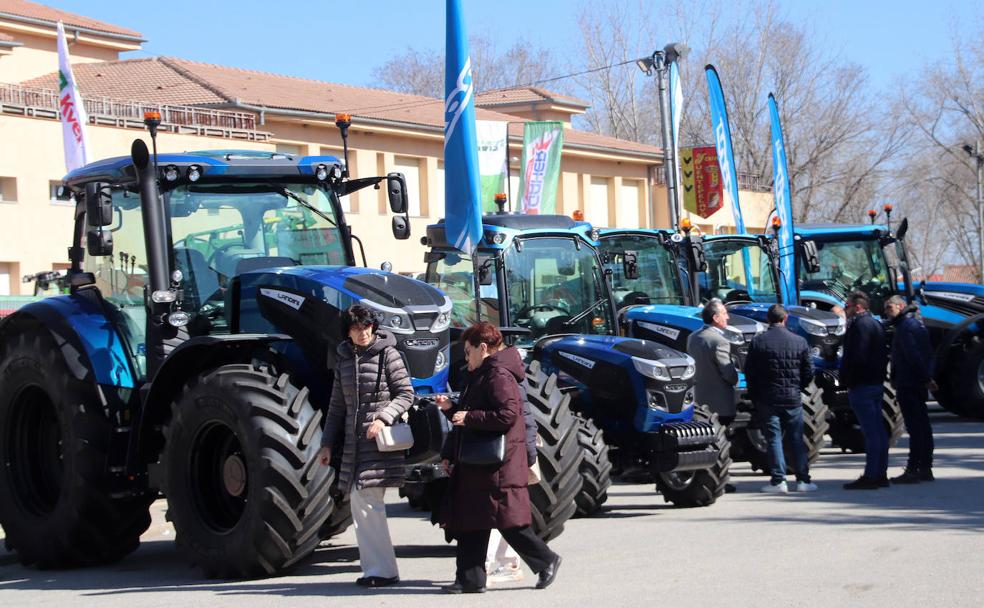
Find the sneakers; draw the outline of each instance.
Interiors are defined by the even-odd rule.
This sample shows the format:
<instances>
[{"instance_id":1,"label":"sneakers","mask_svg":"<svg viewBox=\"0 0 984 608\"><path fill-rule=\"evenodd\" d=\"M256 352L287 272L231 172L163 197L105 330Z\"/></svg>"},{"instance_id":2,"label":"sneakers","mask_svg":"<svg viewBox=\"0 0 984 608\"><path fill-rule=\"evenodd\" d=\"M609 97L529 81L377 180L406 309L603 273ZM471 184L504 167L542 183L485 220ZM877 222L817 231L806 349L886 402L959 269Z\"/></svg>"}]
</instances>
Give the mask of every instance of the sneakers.
<instances>
[{"instance_id":1,"label":"sneakers","mask_svg":"<svg viewBox=\"0 0 984 608\"><path fill-rule=\"evenodd\" d=\"M361 577L356 580L356 584L360 586L373 588L390 586L399 583L399 576L391 577L367 576L369 577Z\"/></svg>"},{"instance_id":2,"label":"sneakers","mask_svg":"<svg viewBox=\"0 0 984 608\"><path fill-rule=\"evenodd\" d=\"M500 566L487 575L487 584L490 585L512 582L522 581L524 578L524 573L521 567L505 566Z\"/></svg>"},{"instance_id":3,"label":"sneakers","mask_svg":"<svg viewBox=\"0 0 984 608\"><path fill-rule=\"evenodd\" d=\"M918 475L920 481L925 482L930 482L935 481L935 476L934 476L931 468L920 468Z\"/></svg>"},{"instance_id":4,"label":"sneakers","mask_svg":"<svg viewBox=\"0 0 984 608\"><path fill-rule=\"evenodd\" d=\"M846 483L842 486L846 490L875 490L882 486L880 480L873 479L863 476L852 482Z\"/></svg>"},{"instance_id":5,"label":"sneakers","mask_svg":"<svg viewBox=\"0 0 984 608\"><path fill-rule=\"evenodd\" d=\"M788 487L786 481L783 481L778 484L774 484L770 483L762 487L760 491L764 493L788 493Z\"/></svg>"},{"instance_id":6,"label":"sneakers","mask_svg":"<svg viewBox=\"0 0 984 608\"><path fill-rule=\"evenodd\" d=\"M901 475L891 478L891 483L900 485L911 484L916 484L920 482L920 476L916 470L907 468Z\"/></svg>"},{"instance_id":7,"label":"sneakers","mask_svg":"<svg viewBox=\"0 0 984 608\"><path fill-rule=\"evenodd\" d=\"M797 481L794 492L814 492L818 490L818 486L814 483L810 482Z\"/></svg>"}]
</instances>

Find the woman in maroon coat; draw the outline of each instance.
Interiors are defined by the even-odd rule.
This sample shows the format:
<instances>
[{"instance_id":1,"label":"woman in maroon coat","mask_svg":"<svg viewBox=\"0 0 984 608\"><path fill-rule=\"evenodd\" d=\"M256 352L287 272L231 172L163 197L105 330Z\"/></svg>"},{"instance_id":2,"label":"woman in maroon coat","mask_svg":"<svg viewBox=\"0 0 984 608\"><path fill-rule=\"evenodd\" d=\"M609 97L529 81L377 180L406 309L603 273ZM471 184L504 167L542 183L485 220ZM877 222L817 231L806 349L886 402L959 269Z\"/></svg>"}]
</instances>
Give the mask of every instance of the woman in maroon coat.
<instances>
[{"instance_id":1,"label":"woman in maroon coat","mask_svg":"<svg viewBox=\"0 0 984 608\"><path fill-rule=\"evenodd\" d=\"M501 349L502 335L493 325L483 322L470 327L461 335L470 376L459 403L455 406L446 400L440 403L456 427L504 433L506 445L504 463L497 465L472 465L455 463L460 433L452 433L444 452L444 464L450 471L450 479L441 514L441 523L457 540L456 580L444 590L451 593L479 593L485 591L486 575L484 564L491 529L498 529L507 541L539 577L536 587L542 589L552 584L561 561L533 531L528 488L529 472L526 447L526 435L519 384L525 377L524 367L516 348Z\"/></svg>"}]
</instances>

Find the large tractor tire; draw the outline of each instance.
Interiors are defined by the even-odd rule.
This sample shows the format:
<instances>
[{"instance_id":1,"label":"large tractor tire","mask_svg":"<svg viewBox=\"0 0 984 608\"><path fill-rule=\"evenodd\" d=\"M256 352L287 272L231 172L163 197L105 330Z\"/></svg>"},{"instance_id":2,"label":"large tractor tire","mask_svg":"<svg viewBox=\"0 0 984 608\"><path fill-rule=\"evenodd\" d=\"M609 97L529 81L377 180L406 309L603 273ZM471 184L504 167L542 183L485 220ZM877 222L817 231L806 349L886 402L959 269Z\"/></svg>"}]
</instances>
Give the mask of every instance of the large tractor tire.
<instances>
[{"instance_id":1,"label":"large tractor tire","mask_svg":"<svg viewBox=\"0 0 984 608\"><path fill-rule=\"evenodd\" d=\"M828 405L824 402L822 390L813 382L802 392L803 424L803 435L802 439L805 445L809 465L814 464L819 457L820 451L824 447L829 426L828 419ZM764 433L757 422L755 424L740 431L741 437L735 439L740 446L737 457L748 461L753 470L769 473L768 448ZM784 457L787 473L793 473L793 462L790 438L784 438Z\"/></svg>"},{"instance_id":2,"label":"large tractor tire","mask_svg":"<svg viewBox=\"0 0 984 608\"><path fill-rule=\"evenodd\" d=\"M329 492L332 498L333 506L331 513L321 526L318 535L321 540L327 540L342 533L352 525L353 521L351 510L350 495L338 492L337 487L337 474L331 486Z\"/></svg>"},{"instance_id":3,"label":"large tractor tire","mask_svg":"<svg viewBox=\"0 0 984 608\"><path fill-rule=\"evenodd\" d=\"M952 413L973 418L984 419L984 341L972 339L965 347L952 351L945 365L941 368L942 376L938 379L939 389L935 394L938 403Z\"/></svg>"},{"instance_id":4,"label":"large tractor tire","mask_svg":"<svg viewBox=\"0 0 984 608\"><path fill-rule=\"evenodd\" d=\"M311 553L321 540L319 532L335 508L330 493L334 469L320 465L315 458L320 446L322 413L309 403L307 390L294 387L287 374L277 373L263 363L226 365L198 375L187 383L173 404L172 417L164 429L165 447L163 458L169 513L180 549L209 577L232 578L266 576L281 573Z\"/></svg>"},{"instance_id":5,"label":"large tractor tire","mask_svg":"<svg viewBox=\"0 0 984 608\"><path fill-rule=\"evenodd\" d=\"M852 411L850 414L832 422L830 426L829 432L833 446L838 447L844 452L859 453L865 453L864 435ZM886 381L882 401L882 420L888 435L890 446L894 446L904 431L904 421L902 417L901 410L896 398L894 390Z\"/></svg>"},{"instance_id":6,"label":"large tractor tire","mask_svg":"<svg viewBox=\"0 0 984 608\"><path fill-rule=\"evenodd\" d=\"M542 370L537 360L529 364L525 381L527 398L538 427L542 443L537 449L537 458L541 475L539 483L529 486L534 529L539 536L545 540L556 538L564 529L564 523L576 512L575 498L584 485L579 469L585 454L578 443L578 419L570 409L571 396L562 392L557 385L557 378L555 374L548 376Z\"/></svg>"},{"instance_id":7,"label":"large tractor tire","mask_svg":"<svg viewBox=\"0 0 984 608\"><path fill-rule=\"evenodd\" d=\"M77 380L71 369L83 366L82 356L68 344L57 344L48 331L39 324L25 324L7 333L0 348L0 457L5 464L0 471L0 522L6 534L6 547L16 552L22 564L46 568L98 565L119 560L137 548L140 535L149 527L151 495L112 498L106 462L114 426L103 410L94 384Z\"/></svg>"},{"instance_id":8,"label":"large tractor tire","mask_svg":"<svg viewBox=\"0 0 984 608\"><path fill-rule=\"evenodd\" d=\"M656 477L656 488L663 495L665 500L679 507L701 507L711 505L724 493L729 474L731 462L731 447L724 428L719 422L716 414L712 414L706 406L700 406L695 409L694 420L711 422L715 429L715 437L713 445L718 450L718 458L710 468L696 471L661 473Z\"/></svg>"},{"instance_id":9,"label":"large tractor tire","mask_svg":"<svg viewBox=\"0 0 984 608\"><path fill-rule=\"evenodd\" d=\"M590 516L598 511L608 498L607 492L611 484L611 476L612 464L609 458L609 449L603 437L603 433L590 419L578 417L578 442L584 454L579 470L583 482L581 491L575 496L575 502L577 506L575 516L580 517Z\"/></svg>"}]
</instances>

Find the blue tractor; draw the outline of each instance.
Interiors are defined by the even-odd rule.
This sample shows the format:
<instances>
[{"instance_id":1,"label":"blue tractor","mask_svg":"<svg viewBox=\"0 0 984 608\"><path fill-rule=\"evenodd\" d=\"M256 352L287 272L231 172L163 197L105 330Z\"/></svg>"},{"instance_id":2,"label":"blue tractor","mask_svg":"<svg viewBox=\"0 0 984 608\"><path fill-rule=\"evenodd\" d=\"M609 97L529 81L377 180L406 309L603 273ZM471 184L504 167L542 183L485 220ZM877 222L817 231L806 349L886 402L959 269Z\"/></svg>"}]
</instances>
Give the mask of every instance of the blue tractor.
<instances>
[{"instance_id":1,"label":"blue tractor","mask_svg":"<svg viewBox=\"0 0 984 608\"><path fill-rule=\"evenodd\" d=\"M703 326L699 307L713 297L720 297L730 309L730 327L724 332L732 347L732 359L738 369L742 369L752 338L766 329L765 314L769 304L778 301L772 253L766 242L753 238L731 242L756 250L755 297L719 287L717 280L723 274L738 272L743 275L744 255L734 255L739 249L723 251L720 243L666 230L616 229L601 230L600 245L602 257L611 274L620 327L624 335L655 341L685 351L688 337ZM768 466L767 447L760 421L747 394L744 377L740 374L733 410L717 412L727 426L734 460L749 462L753 469L766 471ZM810 461L815 461L825 441L827 408L821 389L813 383L803 394L805 432L804 437ZM834 323L834 316L793 306L789 326L816 345L823 341L812 335L813 323ZM834 354L829 348L824 348L828 355Z\"/></svg>"},{"instance_id":2,"label":"blue tractor","mask_svg":"<svg viewBox=\"0 0 984 608\"><path fill-rule=\"evenodd\" d=\"M24 564L58 567L107 563L134 551L150 521L149 504L163 494L179 547L208 577L266 576L282 572L312 552L321 539L343 530L349 520L347 506L332 499L334 472L316 462L331 385L335 347L343 337L337 319L343 309L358 302L380 313L383 329L396 335L419 392L445 389L451 302L432 286L389 272L356 267L353 235L341 207L341 197L368 186L387 187L396 238L409 237L405 180L399 174L350 180L339 158L249 151L225 151L151 155L142 140L136 140L129 156L94 162L64 178L77 204L70 248L70 293L32 303L0 321L0 453L6 466L0 472L0 519L8 545Z\"/></svg>"},{"instance_id":3,"label":"blue tractor","mask_svg":"<svg viewBox=\"0 0 984 608\"><path fill-rule=\"evenodd\" d=\"M464 256L447 242L443 222L429 227L423 243L428 246L426 280L448 294L453 303L452 325L461 328L483 319L504 327L525 354L527 365L527 397L537 419L545 445L540 452L540 465L545 478L576 481L531 486L536 518L545 519L540 506L559 504L582 515L592 514L605 500L611 472L628 476L641 472L656 479L657 487L666 500L678 506L711 505L723 492L730 463L728 440L714 416L693 404L693 360L686 354L651 341L618 337L613 301L605 270L596 250L598 234L589 225L564 216L494 214L483 217L483 237L474 257ZM451 387L461 382L456 362L463 358L452 341Z\"/></svg>"},{"instance_id":4,"label":"blue tractor","mask_svg":"<svg viewBox=\"0 0 984 608\"><path fill-rule=\"evenodd\" d=\"M800 297L803 303L821 309L842 306L849 291L862 290L870 297L873 314L881 315L886 299L896 294L919 304L924 322L929 330L936 363L935 368L938 391L934 394L941 406L957 414L975 418L984 418L984 286L958 283L935 283L914 285L904 238L909 227L905 218L894 233L890 227L891 207L886 205L887 224L874 224L875 214L870 212L872 223L851 225L829 224L797 225L796 234L799 245L796 252L798 277L801 287ZM805 265L804 244L815 251L816 267L808 269Z\"/></svg>"}]
</instances>

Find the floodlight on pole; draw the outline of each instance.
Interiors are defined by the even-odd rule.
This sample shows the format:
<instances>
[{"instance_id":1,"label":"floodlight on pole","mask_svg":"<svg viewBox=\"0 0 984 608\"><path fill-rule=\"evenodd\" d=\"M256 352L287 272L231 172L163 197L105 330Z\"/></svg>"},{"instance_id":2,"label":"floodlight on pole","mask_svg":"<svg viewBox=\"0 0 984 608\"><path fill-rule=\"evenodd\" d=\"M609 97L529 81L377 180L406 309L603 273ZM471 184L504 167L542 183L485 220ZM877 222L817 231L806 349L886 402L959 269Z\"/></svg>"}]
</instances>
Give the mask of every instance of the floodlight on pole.
<instances>
[{"instance_id":1,"label":"floodlight on pole","mask_svg":"<svg viewBox=\"0 0 984 608\"><path fill-rule=\"evenodd\" d=\"M977 197L976 195L978 218L978 235L979 255L978 266L979 280L984 283L984 153L982 153L982 142L978 139L974 147L969 144L963 144L962 149L976 162L976 175Z\"/></svg>"}]
</instances>

